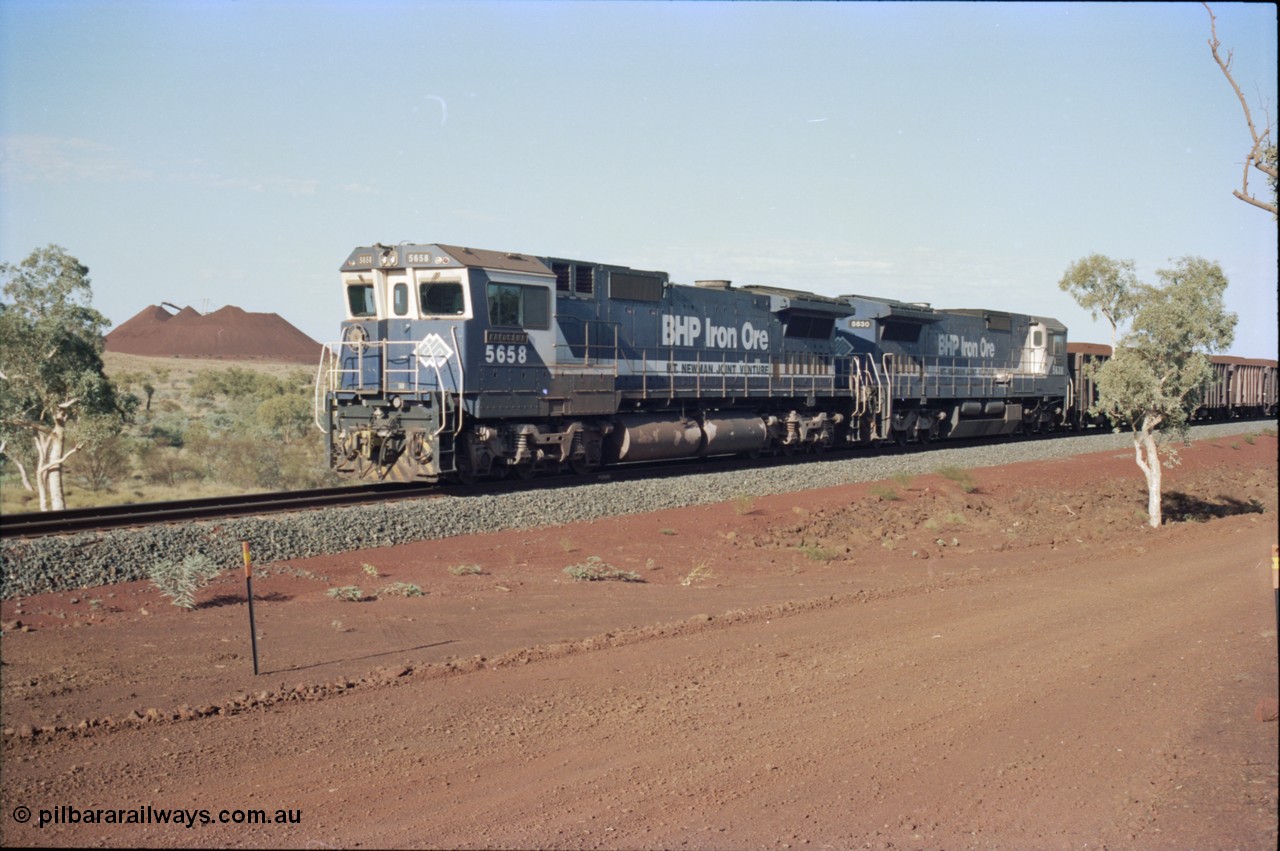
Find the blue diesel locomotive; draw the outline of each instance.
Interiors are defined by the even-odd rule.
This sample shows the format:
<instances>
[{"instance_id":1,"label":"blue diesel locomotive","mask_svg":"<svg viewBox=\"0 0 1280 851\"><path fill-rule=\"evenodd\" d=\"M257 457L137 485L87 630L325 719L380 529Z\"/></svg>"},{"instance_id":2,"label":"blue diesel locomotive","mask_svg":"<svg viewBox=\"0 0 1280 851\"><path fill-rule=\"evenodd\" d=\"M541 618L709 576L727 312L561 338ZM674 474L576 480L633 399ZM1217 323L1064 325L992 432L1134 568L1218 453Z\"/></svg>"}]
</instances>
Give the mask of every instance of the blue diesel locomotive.
<instances>
[{"instance_id":1,"label":"blue diesel locomotive","mask_svg":"<svg viewBox=\"0 0 1280 851\"><path fill-rule=\"evenodd\" d=\"M1052 319L991 310L947 310L858 295L834 297L767 286L734 286L726 280L674 285L664 272L439 244L374 245L353 250L340 269L347 314L339 341L328 346L317 380L317 424L328 433L331 464L343 476L366 480L435 482L570 470L583 473L613 463L744 453L815 451L835 446L1005 434L1057 428L1073 403L1066 365L1066 327Z\"/></svg>"}]
</instances>

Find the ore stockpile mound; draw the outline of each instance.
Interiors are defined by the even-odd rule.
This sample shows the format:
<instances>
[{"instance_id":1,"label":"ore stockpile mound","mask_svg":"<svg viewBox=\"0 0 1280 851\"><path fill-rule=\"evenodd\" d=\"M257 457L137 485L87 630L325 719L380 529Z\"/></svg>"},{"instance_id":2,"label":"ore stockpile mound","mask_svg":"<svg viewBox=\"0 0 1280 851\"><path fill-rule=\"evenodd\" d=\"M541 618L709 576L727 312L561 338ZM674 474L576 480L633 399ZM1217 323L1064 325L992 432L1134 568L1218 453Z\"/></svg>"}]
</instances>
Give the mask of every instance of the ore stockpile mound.
<instances>
[{"instance_id":1,"label":"ore stockpile mound","mask_svg":"<svg viewBox=\"0 0 1280 851\"><path fill-rule=\"evenodd\" d=\"M150 305L106 335L105 344L106 351L153 357L184 357L269 360L315 364L320 356L322 346L276 313L251 313L231 304L209 314L202 314L190 307L171 313L163 307Z\"/></svg>"}]
</instances>

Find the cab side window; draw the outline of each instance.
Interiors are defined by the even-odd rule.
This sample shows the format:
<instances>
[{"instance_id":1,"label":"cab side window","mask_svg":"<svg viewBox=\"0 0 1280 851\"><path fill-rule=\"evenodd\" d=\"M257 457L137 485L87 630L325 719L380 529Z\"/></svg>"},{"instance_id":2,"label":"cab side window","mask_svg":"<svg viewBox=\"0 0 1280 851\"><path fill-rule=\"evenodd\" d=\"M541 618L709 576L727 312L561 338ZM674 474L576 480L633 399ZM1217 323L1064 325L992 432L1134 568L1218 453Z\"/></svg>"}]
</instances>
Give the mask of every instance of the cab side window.
<instances>
[{"instance_id":1,"label":"cab side window","mask_svg":"<svg viewBox=\"0 0 1280 851\"><path fill-rule=\"evenodd\" d=\"M495 282L488 285L489 318L491 325L521 327L535 329L546 329L550 327L550 313L549 292L548 288Z\"/></svg>"}]
</instances>

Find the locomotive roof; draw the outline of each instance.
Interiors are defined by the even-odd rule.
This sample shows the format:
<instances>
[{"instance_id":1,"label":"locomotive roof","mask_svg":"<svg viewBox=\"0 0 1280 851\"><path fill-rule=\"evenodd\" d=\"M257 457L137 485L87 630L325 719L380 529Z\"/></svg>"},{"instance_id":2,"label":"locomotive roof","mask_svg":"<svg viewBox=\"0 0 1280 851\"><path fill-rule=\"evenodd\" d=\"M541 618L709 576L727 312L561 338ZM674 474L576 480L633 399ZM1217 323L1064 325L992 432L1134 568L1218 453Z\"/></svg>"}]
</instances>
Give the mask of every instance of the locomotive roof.
<instances>
[{"instance_id":1,"label":"locomotive roof","mask_svg":"<svg viewBox=\"0 0 1280 851\"><path fill-rule=\"evenodd\" d=\"M553 274L550 268L537 257L510 252L495 251L442 244L423 244L403 243L393 246L376 243L371 246L360 247L351 252L343 266L345 270L399 266L430 266L434 268L472 267L544 275Z\"/></svg>"},{"instance_id":2,"label":"locomotive roof","mask_svg":"<svg viewBox=\"0 0 1280 851\"><path fill-rule=\"evenodd\" d=\"M465 266L542 274L552 274L551 270L538 258L517 253L496 251L438 244L439 248L451 256L459 263Z\"/></svg>"},{"instance_id":3,"label":"locomotive roof","mask_svg":"<svg viewBox=\"0 0 1280 851\"><path fill-rule=\"evenodd\" d=\"M921 303L909 303L883 297L869 296L857 294L847 294L839 297L851 304L858 302L867 302L881 306L878 313L872 314L870 318L904 320L925 323L935 323L941 321L944 317L943 313L936 310L929 304Z\"/></svg>"},{"instance_id":4,"label":"locomotive roof","mask_svg":"<svg viewBox=\"0 0 1280 851\"><path fill-rule=\"evenodd\" d=\"M1023 314L1015 314L1005 311L966 308L968 309L946 309L947 313L984 317L991 316L1005 316L1009 317ZM1044 325L1052 331L1063 332L1067 330L1065 325L1053 318L1031 315L1026 316L1033 321Z\"/></svg>"},{"instance_id":5,"label":"locomotive roof","mask_svg":"<svg viewBox=\"0 0 1280 851\"><path fill-rule=\"evenodd\" d=\"M749 285L741 288L741 291L759 295L770 296L773 300L772 310L776 311L789 310L794 311L798 310L841 315L853 314L853 307L843 300L809 292L766 285Z\"/></svg>"}]
</instances>

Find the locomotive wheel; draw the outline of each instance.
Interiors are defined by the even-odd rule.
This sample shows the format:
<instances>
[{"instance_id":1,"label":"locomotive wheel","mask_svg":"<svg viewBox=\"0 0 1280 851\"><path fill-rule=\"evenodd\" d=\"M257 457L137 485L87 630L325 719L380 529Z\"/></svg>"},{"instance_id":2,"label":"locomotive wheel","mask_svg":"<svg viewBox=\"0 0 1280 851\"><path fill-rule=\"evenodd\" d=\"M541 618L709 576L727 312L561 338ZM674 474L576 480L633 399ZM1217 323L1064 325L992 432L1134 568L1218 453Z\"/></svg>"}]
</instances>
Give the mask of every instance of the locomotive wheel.
<instances>
[{"instance_id":1,"label":"locomotive wheel","mask_svg":"<svg viewBox=\"0 0 1280 851\"><path fill-rule=\"evenodd\" d=\"M455 443L455 471L454 475L459 484L466 486L475 485L479 477L471 465L469 442L464 436Z\"/></svg>"},{"instance_id":2,"label":"locomotive wheel","mask_svg":"<svg viewBox=\"0 0 1280 851\"><path fill-rule=\"evenodd\" d=\"M599 463L594 463L584 458L582 459L570 459L568 463L571 471L576 475L587 475L599 468Z\"/></svg>"},{"instance_id":3,"label":"locomotive wheel","mask_svg":"<svg viewBox=\"0 0 1280 851\"><path fill-rule=\"evenodd\" d=\"M519 463L521 464L512 465L508 468L513 471L517 479L523 481L527 481L533 478L537 475L537 471L532 464L526 463Z\"/></svg>"}]
</instances>

